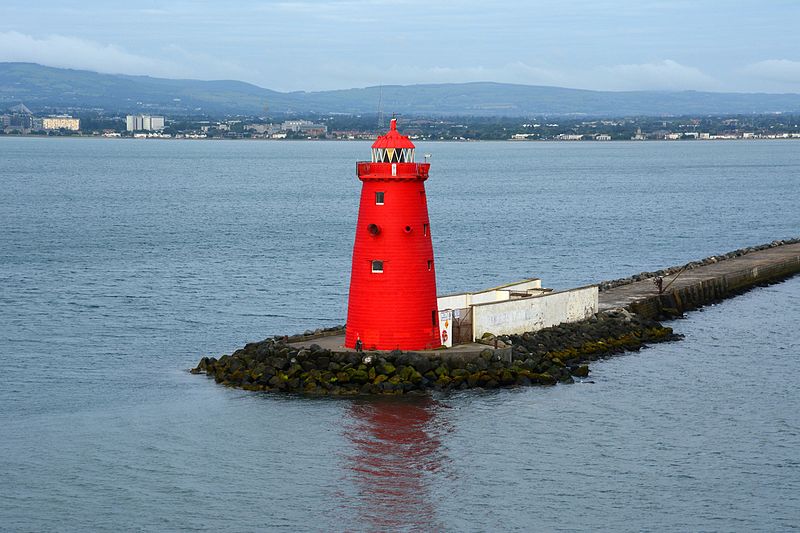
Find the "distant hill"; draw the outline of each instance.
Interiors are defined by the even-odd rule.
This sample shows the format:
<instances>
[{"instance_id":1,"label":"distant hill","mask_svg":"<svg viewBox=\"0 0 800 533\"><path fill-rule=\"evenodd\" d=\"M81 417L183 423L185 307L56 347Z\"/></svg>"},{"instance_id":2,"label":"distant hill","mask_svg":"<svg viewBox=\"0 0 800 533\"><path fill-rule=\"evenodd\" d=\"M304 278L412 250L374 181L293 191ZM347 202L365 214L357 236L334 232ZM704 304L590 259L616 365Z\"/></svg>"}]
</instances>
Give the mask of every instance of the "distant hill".
<instances>
[{"instance_id":1,"label":"distant hill","mask_svg":"<svg viewBox=\"0 0 800 533\"><path fill-rule=\"evenodd\" d=\"M262 111L266 102L285 108L290 104L283 94L242 82L232 81L208 81L164 79L141 76L113 75L77 70L55 68L27 63L0 63L0 103L23 103L34 111L50 108L100 108L110 111L134 112L147 111L170 113L253 113Z\"/></svg>"},{"instance_id":2,"label":"distant hill","mask_svg":"<svg viewBox=\"0 0 800 533\"><path fill-rule=\"evenodd\" d=\"M582 114L593 116L715 114L736 114L786 112L800 112L800 94L722 93L687 91L642 91L610 92L484 82L445 84L398 85L329 91L284 93L237 81L208 81L154 78L145 76L112 75L78 70L54 68L28 63L0 63L0 110L22 102L34 111L74 109L101 109L113 112L155 112L176 115L199 114L219 115L230 114L263 114L266 108L272 113L377 113L380 100L384 112L411 115L518 116Z\"/></svg>"}]
</instances>

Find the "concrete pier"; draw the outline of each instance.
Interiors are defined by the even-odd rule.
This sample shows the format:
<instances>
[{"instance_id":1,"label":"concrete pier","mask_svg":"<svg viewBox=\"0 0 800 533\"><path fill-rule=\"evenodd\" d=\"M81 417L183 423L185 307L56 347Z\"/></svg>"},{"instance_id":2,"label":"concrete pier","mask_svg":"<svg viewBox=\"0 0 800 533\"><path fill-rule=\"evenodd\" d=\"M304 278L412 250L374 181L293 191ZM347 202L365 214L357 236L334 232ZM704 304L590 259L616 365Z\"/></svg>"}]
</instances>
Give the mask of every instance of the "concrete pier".
<instances>
[{"instance_id":1,"label":"concrete pier","mask_svg":"<svg viewBox=\"0 0 800 533\"><path fill-rule=\"evenodd\" d=\"M684 311L735 295L756 285L779 281L800 272L800 242L792 241L749 248L695 262L679 268L672 267L657 272L665 277L660 290L653 282L652 273L644 273L620 280L603 282L598 302L600 312L584 320L563 322L557 325L519 334L500 335L492 339L491 346L478 343L461 344L449 349L422 352L374 351L362 354L344 348L342 330L334 328L296 337L275 337L246 345L230 355L202 358L192 373L204 373L219 383L248 390L334 395L371 394L409 394L435 390L440 391L570 383L590 375L588 363L655 343L677 340L681 337L654 319L680 315Z\"/></svg>"},{"instance_id":2,"label":"concrete pier","mask_svg":"<svg viewBox=\"0 0 800 533\"><path fill-rule=\"evenodd\" d=\"M800 243L777 246L686 270L663 278L664 293L659 294L652 278L604 290L599 293L599 311L617 308L624 308L648 318L673 315L731 296L757 285L780 280L800 272Z\"/></svg>"},{"instance_id":3,"label":"concrete pier","mask_svg":"<svg viewBox=\"0 0 800 533\"><path fill-rule=\"evenodd\" d=\"M756 285L777 281L800 272L800 243L792 243L750 252L740 256L722 260L712 264L697 266L663 278L664 293L660 294L652 278L613 287L599 292L599 312L623 308L647 318L661 318L680 315L685 311L732 296ZM289 346L300 348L315 344L335 352L349 352L353 350L344 347L344 333L332 331L319 335L290 339ZM430 350L417 352L447 358L471 359L487 348L495 350L494 346L480 343L466 343L444 350ZM497 351L500 356L510 357L510 349L502 347Z\"/></svg>"}]
</instances>

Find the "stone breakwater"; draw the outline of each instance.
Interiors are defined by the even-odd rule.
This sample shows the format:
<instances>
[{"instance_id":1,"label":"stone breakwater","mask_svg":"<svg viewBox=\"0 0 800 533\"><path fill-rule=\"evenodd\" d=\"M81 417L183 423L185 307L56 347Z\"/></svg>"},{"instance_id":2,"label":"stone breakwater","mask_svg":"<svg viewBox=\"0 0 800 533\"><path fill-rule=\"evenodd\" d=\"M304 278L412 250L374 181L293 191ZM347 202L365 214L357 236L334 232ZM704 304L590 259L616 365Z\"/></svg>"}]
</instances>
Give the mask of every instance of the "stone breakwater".
<instances>
[{"instance_id":1,"label":"stone breakwater","mask_svg":"<svg viewBox=\"0 0 800 533\"><path fill-rule=\"evenodd\" d=\"M325 395L384 394L411 394L434 390L486 389L533 385L553 385L557 383L574 383L574 377L585 378L589 373L588 362L641 348L651 343L675 340L681 337L659 323L621 310L600 313L587 321L561 325L520 335L498 337L498 343L508 347L502 350L485 349L475 354L449 354L445 351L423 353L403 352L340 352L324 349L315 343L304 349L290 346L282 336L248 344L230 355L224 355L219 358L203 357L191 373L204 373L224 385L252 391L268 391Z\"/></svg>"},{"instance_id":2,"label":"stone breakwater","mask_svg":"<svg viewBox=\"0 0 800 533\"><path fill-rule=\"evenodd\" d=\"M575 376L582 378L589 374L588 362L630 350L637 350L650 343L673 340L681 337L654 320L677 316L688 310L741 293L755 286L776 282L800 273L800 239L791 239L743 249L655 272L646 272L627 278L602 283L598 302L601 312L588 320L517 335L484 338L477 344L420 353L388 352L357 353L343 349L324 349L312 340L328 346L341 346L343 330L340 326L306 332L300 335L277 337L248 345L230 355L203 358L192 373L204 373L225 385L249 390L331 395L421 393L425 391L572 383ZM666 283L662 290L656 290L650 278L661 276Z\"/></svg>"},{"instance_id":3,"label":"stone breakwater","mask_svg":"<svg viewBox=\"0 0 800 533\"><path fill-rule=\"evenodd\" d=\"M792 238L794 239L777 240L770 243L744 248L723 254L708 257L698 261L693 261L683 265L670 267L652 272L642 272L629 277L606 281L601 282L598 287L601 292L620 286L658 277L665 277L683 271L688 271L703 266L717 263L725 260L743 256L750 253L789 244L793 244L800 243L800 238Z\"/></svg>"}]
</instances>

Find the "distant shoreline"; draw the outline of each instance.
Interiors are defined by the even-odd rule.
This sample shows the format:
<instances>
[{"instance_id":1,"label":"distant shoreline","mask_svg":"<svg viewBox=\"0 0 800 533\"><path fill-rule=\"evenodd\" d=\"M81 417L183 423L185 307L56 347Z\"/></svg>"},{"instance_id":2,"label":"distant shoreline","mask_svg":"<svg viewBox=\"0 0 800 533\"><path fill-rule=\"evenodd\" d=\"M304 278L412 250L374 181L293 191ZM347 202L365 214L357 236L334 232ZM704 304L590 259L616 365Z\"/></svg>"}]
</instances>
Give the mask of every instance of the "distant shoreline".
<instances>
[{"instance_id":1,"label":"distant shoreline","mask_svg":"<svg viewBox=\"0 0 800 533\"><path fill-rule=\"evenodd\" d=\"M743 142L800 141L800 137L779 137L771 138L754 137L748 138L692 139L635 139L585 140L531 139L520 140L516 139L415 139L415 142L477 143L488 143L509 142L517 144L542 143L567 144L600 144L625 142L630 143L666 143L675 144L721 142ZM100 139L114 141L183 141L203 142L214 141L234 142L238 141L255 142L373 142L369 139L321 139L317 138L305 139L234 138L215 137L209 138L156 137L146 138L122 137L110 137L102 135L52 135L30 134L0 134L0 139L7 138L65 139Z\"/></svg>"}]
</instances>

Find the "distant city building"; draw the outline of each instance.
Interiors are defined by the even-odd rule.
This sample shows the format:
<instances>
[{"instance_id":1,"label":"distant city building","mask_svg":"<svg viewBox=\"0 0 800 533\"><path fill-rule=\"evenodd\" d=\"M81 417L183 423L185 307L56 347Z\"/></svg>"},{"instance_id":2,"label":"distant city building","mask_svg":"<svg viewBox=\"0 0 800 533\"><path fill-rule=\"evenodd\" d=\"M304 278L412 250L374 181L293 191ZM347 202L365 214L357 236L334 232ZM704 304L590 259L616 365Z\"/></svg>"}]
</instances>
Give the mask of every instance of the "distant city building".
<instances>
[{"instance_id":1,"label":"distant city building","mask_svg":"<svg viewBox=\"0 0 800 533\"><path fill-rule=\"evenodd\" d=\"M351 140L362 139L375 140L377 136L373 133L356 130L335 130L330 133L335 138ZM410 139L414 139L419 138L416 136L409 136Z\"/></svg>"},{"instance_id":2,"label":"distant city building","mask_svg":"<svg viewBox=\"0 0 800 533\"><path fill-rule=\"evenodd\" d=\"M140 115L126 115L126 129L131 132L136 131L162 131L165 127L165 118L162 116Z\"/></svg>"},{"instance_id":3,"label":"distant city building","mask_svg":"<svg viewBox=\"0 0 800 533\"><path fill-rule=\"evenodd\" d=\"M312 124L310 121L304 120L291 120L282 122L281 129L284 131L300 131L301 127Z\"/></svg>"},{"instance_id":4,"label":"distant city building","mask_svg":"<svg viewBox=\"0 0 800 533\"><path fill-rule=\"evenodd\" d=\"M11 115L7 115L4 123L12 129L25 131L33 129L34 117L31 115L23 115L13 114ZM38 123L41 127L41 118Z\"/></svg>"},{"instance_id":5,"label":"distant city building","mask_svg":"<svg viewBox=\"0 0 800 533\"><path fill-rule=\"evenodd\" d=\"M53 117L44 117L42 120L42 129L47 130L55 130L64 129L74 131L78 131L80 128L80 119L74 118L70 116L55 116Z\"/></svg>"},{"instance_id":6,"label":"distant city building","mask_svg":"<svg viewBox=\"0 0 800 533\"><path fill-rule=\"evenodd\" d=\"M281 132L281 125L275 124L251 124L245 128L255 134L270 135Z\"/></svg>"},{"instance_id":7,"label":"distant city building","mask_svg":"<svg viewBox=\"0 0 800 533\"><path fill-rule=\"evenodd\" d=\"M0 118L0 122L3 128L10 128L25 131L42 127L35 119L30 110L23 104L19 104L8 108L8 114L3 115Z\"/></svg>"},{"instance_id":8,"label":"distant city building","mask_svg":"<svg viewBox=\"0 0 800 533\"><path fill-rule=\"evenodd\" d=\"M150 129L154 131L162 131L165 127L165 118L162 116L154 116L150 118Z\"/></svg>"},{"instance_id":9,"label":"distant city building","mask_svg":"<svg viewBox=\"0 0 800 533\"><path fill-rule=\"evenodd\" d=\"M283 131L290 131L310 135L323 135L327 133L327 126L323 124L319 124L304 120L292 120L288 121L284 121L281 126Z\"/></svg>"},{"instance_id":10,"label":"distant city building","mask_svg":"<svg viewBox=\"0 0 800 533\"><path fill-rule=\"evenodd\" d=\"M598 141L611 141L612 139L611 135L609 134L599 134L594 138Z\"/></svg>"}]
</instances>

